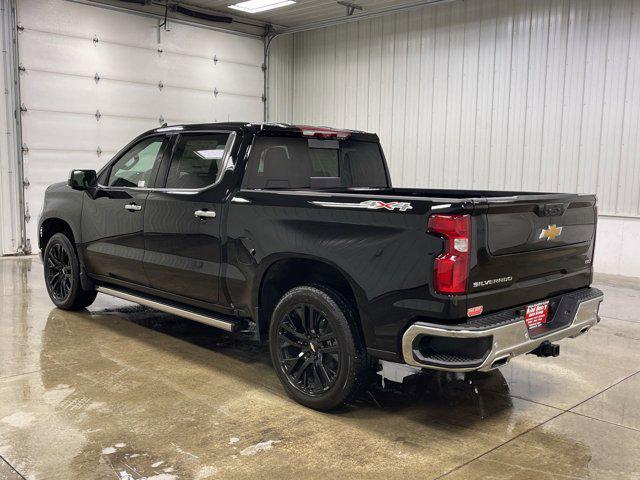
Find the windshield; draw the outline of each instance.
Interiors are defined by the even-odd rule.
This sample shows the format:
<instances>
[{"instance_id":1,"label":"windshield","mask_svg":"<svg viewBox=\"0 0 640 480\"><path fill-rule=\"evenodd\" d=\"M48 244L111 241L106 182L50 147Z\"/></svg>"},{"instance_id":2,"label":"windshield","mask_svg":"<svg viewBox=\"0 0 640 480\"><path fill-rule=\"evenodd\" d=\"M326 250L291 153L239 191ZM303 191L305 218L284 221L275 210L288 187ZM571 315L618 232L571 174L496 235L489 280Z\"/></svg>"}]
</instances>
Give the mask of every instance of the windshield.
<instances>
[{"instance_id":1,"label":"windshield","mask_svg":"<svg viewBox=\"0 0 640 480\"><path fill-rule=\"evenodd\" d=\"M350 140L325 140L302 138L257 136L251 150L243 184L243 188L260 189L294 189L311 188L315 189L350 188L388 188L388 181L383 157L377 142Z\"/></svg>"}]
</instances>

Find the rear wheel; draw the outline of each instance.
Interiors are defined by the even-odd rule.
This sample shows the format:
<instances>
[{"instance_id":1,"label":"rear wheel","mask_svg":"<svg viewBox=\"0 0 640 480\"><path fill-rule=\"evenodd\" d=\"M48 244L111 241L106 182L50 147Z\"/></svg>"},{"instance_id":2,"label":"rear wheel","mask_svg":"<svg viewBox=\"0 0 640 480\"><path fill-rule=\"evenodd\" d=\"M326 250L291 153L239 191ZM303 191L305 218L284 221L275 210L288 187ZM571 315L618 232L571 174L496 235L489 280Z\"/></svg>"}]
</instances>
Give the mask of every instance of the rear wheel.
<instances>
[{"instance_id":1,"label":"rear wheel","mask_svg":"<svg viewBox=\"0 0 640 480\"><path fill-rule=\"evenodd\" d=\"M270 327L269 338L271 358L277 373L288 394L301 404L319 410L329 410L349 401L360 389L366 376L366 350L356 325L353 307L337 292L325 286L300 286L289 291L279 301L274 310Z\"/></svg>"},{"instance_id":2,"label":"rear wheel","mask_svg":"<svg viewBox=\"0 0 640 480\"><path fill-rule=\"evenodd\" d=\"M77 310L89 306L95 299L97 294L95 290L86 291L82 289L80 278L80 270L78 258L73 245L66 235L62 233L56 233L49 239L43 255L44 265L45 282L49 296L55 305L59 308L67 310Z\"/></svg>"}]
</instances>

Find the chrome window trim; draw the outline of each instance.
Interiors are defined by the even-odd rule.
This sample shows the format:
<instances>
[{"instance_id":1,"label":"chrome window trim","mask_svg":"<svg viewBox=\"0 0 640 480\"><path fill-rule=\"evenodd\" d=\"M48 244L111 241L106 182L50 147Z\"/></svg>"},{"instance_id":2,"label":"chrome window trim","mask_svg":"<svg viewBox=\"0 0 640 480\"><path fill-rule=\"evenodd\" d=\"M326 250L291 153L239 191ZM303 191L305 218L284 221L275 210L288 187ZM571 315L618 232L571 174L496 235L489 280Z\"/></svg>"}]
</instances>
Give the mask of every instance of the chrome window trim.
<instances>
[{"instance_id":1,"label":"chrome window trim","mask_svg":"<svg viewBox=\"0 0 640 480\"><path fill-rule=\"evenodd\" d=\"M198 189L187 189L159 187L115 187L98 184L98 188L115 191L127 190L176 194L193 195L217 186L222 180L226 172L234 170L235 164L231 155L231 151L235 143L237 135L237 131L223 130L195 130L184 132L176 132L176 135L203 134L204 133L225 133L230 134L224 149L222 167L214 183ZM160 137L163 135L154 134L139 140L142 141L154 136ZM169 160L171 162L173 156L172 154ZM120 159L118 158L114 163Z\"/></svg>"}]
</instances>

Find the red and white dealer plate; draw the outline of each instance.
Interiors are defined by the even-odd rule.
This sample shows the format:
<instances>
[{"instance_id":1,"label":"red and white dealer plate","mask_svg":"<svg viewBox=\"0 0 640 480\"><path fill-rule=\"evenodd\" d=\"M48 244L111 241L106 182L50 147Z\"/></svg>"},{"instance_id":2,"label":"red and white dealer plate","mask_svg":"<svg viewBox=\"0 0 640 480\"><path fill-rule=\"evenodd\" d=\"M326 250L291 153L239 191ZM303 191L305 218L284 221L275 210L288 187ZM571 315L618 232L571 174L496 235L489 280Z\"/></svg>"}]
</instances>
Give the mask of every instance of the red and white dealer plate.
<instances>
[{"instance_id":1,"label":"red and white dealer plate","mask_svg":"<svg viewBox=\"0 0 640 480\"><path fill-rule=\"evenodd\" d=\"M548 313L549 307L549 301L547 300L545 301L530 305L526 307L525 320L528 329L532 329L537 327L547 322Z\"/></svg>"}]
</instances>

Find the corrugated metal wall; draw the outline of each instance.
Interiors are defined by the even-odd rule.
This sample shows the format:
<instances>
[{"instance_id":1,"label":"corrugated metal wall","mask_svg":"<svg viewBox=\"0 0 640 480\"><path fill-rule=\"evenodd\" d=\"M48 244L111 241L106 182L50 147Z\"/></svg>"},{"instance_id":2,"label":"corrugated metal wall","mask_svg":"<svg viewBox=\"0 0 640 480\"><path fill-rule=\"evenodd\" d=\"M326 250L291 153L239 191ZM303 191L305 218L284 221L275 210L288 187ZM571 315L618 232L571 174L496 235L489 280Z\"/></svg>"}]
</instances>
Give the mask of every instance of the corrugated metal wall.
<instances>
[{"instance_id":1,"label":"corrugated metal wall","mask_svg":"<svg viewBox=\"0 0 640 480\"><path fill-rule=\"evenodd\" d=\"M593 192L598 193L602 213L636 216L640 215L640 0L465 0L294 35L293 45L283 40L273 46L271 60L270 119L378 131L386 151L395 185L416 186Z\"/></svg>"},{"instance_id":2,"label":"corrugated metal wall","mask_svg":"<svg viewBox=\"0 0 640 480\"><path fill-rule=\"evenodd\" d=\"M270 52L268 62L269 75L268 77L267 92L268 104L267 102L268 114L269 119L276 119L280 122L289 123L293 121L293 68L294 36L290 35L286 35L275 38L270 46Z\"/></svg>"}]
</instances>

